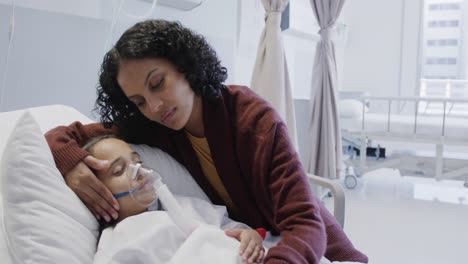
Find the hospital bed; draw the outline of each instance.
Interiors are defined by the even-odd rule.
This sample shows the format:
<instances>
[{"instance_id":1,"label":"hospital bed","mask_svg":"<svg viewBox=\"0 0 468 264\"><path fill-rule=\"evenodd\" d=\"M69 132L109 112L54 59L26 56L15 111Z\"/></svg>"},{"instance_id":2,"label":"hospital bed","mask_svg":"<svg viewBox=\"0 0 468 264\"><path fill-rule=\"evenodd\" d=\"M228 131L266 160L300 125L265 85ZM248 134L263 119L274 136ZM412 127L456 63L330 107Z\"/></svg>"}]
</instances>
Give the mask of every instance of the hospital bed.
<instances>
[{"instance_id":1,"label":"hospital bed","mask_svg":"<svg viewBox=\"0 0 468 264\"><path fill-rule=\"evenodd\" d=\"M465 181L464 186L468 188L468 115L468 100L443 98L411 97L380 97L370 96L366 93L349 91L340 93L340 121L342 133L346 167L345 185L349 188L354 188L357 183L357 178L367 172L381 168L392 168L399 169L402 175L433 177L437 180L452 179L460 179Z\"/></svg>"},{"instance_id":2,"label":"hospital bed","mask_svg":"<svg viewBox=\"0 0 468 264\"><path fill-rule=\"evenodd\" d=\"M17 121L21 116L27 110L31 113L35 120L39 124L41 132L45 132L54 127L61 125L67 125L75 121L80 121L85 124L93 121L73 108L68 106L60 105L51 105L47 106L32 108L9 112L0 113L0 123L2 127L0 131L0 160L2 160L5 147ZM327 179L311 175L308 175L309 180L312 185L318 185L330 190L334 198L334 214L341 226L344 224L345 202L345 198L343 190L340 185ZM6 264L12 263L8 243L6 237L6 227L4 221L3 196L0 191L0 257L1 263ZM5 177L1 173L0 177Z\"/></svg>"}]
</instances>

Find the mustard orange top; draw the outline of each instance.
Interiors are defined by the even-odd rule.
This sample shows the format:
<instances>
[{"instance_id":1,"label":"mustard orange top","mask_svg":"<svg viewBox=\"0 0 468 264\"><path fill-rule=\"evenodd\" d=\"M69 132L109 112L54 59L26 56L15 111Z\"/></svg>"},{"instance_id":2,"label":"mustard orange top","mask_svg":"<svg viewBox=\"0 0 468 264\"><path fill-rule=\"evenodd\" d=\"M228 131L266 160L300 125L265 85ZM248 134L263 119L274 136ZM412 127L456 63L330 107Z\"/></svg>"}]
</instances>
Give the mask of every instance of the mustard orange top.
<instances>
[{"instance_id":1,"label":"mustard orange top","mask_svg":"<svg viewBox=\"0 0 468 264\"><path fill-rule=\"evenodd\" d=\"M194 150L199 160L201 168L207 179L212 186L216 191L221 198L225 203L227 207L235 212L239 212L238 211L219 176L212 158L210 148L206 137L200 138L191 135L188 131L184 131L192 144Z\"/></svg>"}]
</instances>

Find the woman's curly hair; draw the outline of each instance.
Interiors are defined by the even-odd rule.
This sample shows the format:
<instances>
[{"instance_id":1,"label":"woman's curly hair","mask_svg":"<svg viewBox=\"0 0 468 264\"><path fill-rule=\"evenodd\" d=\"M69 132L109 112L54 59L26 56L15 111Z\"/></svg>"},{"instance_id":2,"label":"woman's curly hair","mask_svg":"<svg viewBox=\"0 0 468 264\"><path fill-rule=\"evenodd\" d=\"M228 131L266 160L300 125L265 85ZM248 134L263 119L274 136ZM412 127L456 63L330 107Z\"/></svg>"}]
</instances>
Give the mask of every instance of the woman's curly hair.
<instances>
[{"instance_id":1,"label":"woman's curly hair","mask_svg":"<svg viewBox=\"0 0 468 264\"><path fill-rule=\"evenodd\" d=\"M221 65L216 53L203 36L195 33L178 22L173 22L162 20L148 20L136 24L124 32L113 48L105 54L101 67L95 108L99 113L103 124L108 127L114 124L120 129L124 129L124 123L142 121L146 120L136 106L127 99L117 81L119 66L122 61L135 59L158 58L166 59L177 67L179 71L184 74L190 86L196 94L210 100L219 97L223 84L227 77L227 69Z\"/></svg>"}]
</instances>

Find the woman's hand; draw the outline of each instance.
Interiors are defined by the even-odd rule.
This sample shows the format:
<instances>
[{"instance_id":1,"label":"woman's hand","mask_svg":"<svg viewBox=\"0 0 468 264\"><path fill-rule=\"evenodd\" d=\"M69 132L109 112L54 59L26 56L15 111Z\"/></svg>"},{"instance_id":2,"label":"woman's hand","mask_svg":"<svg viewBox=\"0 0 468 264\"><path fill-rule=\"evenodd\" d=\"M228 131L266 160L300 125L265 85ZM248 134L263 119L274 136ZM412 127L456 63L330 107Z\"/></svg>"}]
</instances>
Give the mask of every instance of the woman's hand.
<instances>
[{"instance_id":1,"label":"woman's hand","mask_svg":"<svg viewBox=\"0 0 468 264\"><path fill-rule=\"evenodd\" d=\"M260 263L263 261L264 255L263 240L256 230L250 229L228 229L230 230L225 230L225 234L234 238L240 241L240 254L244 262L249 264L256 263Z\"/></svg>"},{"instance_id":2,"label":"woman's hand","mask_svg":"<svg viewBox=\"0 0 468 264\"><path fill-rule=\"evenodd\" d=\"M98 220L102 216L108 223L111 219L111 215L116 220L118 217L119 204L112 194L101 181L99 181L90 168L97 170L107 169L109 165L108 160L99 160L91 155L89 155L80 162L72 169L64 177L67 184L78 196L95 216Z\"/></svg>"}]
</instances>

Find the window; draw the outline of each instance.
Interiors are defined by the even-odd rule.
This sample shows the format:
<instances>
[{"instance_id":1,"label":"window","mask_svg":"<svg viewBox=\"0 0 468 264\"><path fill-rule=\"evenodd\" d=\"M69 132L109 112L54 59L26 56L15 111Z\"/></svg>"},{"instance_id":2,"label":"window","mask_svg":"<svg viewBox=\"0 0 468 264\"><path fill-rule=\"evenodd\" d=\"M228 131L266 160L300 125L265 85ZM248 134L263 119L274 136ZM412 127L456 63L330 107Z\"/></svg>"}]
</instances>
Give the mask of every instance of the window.
<instances>
[{"instance_id":1,"label":"window","mask_svg":"<svg viewBox=\"0 0 468 264\"><path fill-rule=\"evenodd\" d=\"M445 58L445 60L443 62L449 65L452 65L457 64L457 59L455 58Z\"/></svg>"},{"instance_id":2,"label":"window","mask_svg":"<svg viewBox=\"0 0 468 264\"><path fill-rule=\"evenodd\" d=\"M439 75L441 76L435 75L427 75L425 78L425 79L430 80L443 80L452 79L456 79L456 76L447 76Z\"/></svg>"},{"instance_id":3,"label":"window","mask_svg":"<svg viewBox=\"0 0 468 264\"><path fill-rule=\"evenodd\" d=\"M433 11L440 10L459 10L460 8L460 3L438 3L436 4L430 4L429 6L429 10Z\"/></svg>"},{"instance_id":4,"label":"window","mask_svg":"<svg viewBox=\"0 0 468 264\"><path fill-rule=\"evenodd\" d=\"M428 26L429 27L437 27L438 23L438 21L429 21Z\"/></svg>"},{"instance_id":5,"label":"window","mask_svg":"<svg viewBox=\"0 0 468 264\"><path fill-rule=\"evenodd\" d=\"M428 27L442 27L440 28L449 27L458 27L459 25L459 20L434 20L428 22Z\"/></svg>"},{"instance_id":6,"label":"window","mask_svg":"<svg viewBox=\"0 0 468 264\"><path fill-rule=\"evenodd\" d=\"M458 44L458 39L430 39L428 40L427 41L427 45L430 46L457 46Z\"/></svg>"},{"instance_id":7,"label":"window","mask_svg":"<svg viewBox=\"0 0 468 264\"><path fill-rule=\"evenodd\" d=\"M468 16L468 9L463 6L466 0L425 0L423 6L424 10L422 26L424 26L421 41L421 62L419 95L423 97L440 97L447 98L468 99L468 54L464 43L468 40L468 36L464 32L468 32L462 19ZM420 105L419 111L423 114L440 114L444 113L443 103L424 103ZM468 116L468 104L456 104L449 107L449 114Z\"/></svg>"},{"instance_id":8,"label":"window","mask_svg":"<svg viewBox=\"0 0 468 264\"><path fill-rule=\"evenodd\" d=\"M431 65L453 65L457 63L457 58L449 57L450 58L440 57L428 57L430 58L426 58L426 64Z\"/></svg>"},{"instance_id":9,"label":"window","mask_svg":"<svg viewBox=\"0 0 468 264\"><path fill-rule=\"evenodd\" d=\"M452 20L450 21L446 21L448 22L448 26L451 27L458 27L459 25L459 21L457 20Z\"/></svg>"}]
</instances>

